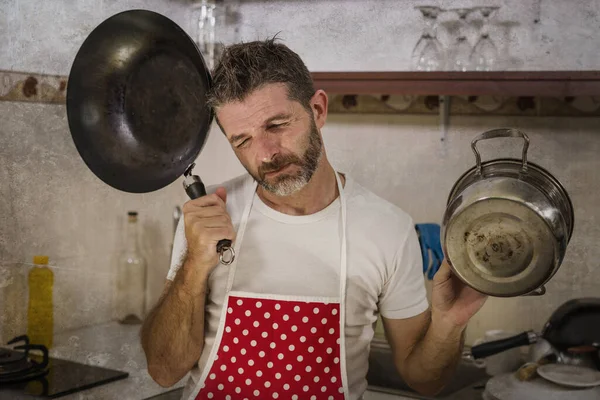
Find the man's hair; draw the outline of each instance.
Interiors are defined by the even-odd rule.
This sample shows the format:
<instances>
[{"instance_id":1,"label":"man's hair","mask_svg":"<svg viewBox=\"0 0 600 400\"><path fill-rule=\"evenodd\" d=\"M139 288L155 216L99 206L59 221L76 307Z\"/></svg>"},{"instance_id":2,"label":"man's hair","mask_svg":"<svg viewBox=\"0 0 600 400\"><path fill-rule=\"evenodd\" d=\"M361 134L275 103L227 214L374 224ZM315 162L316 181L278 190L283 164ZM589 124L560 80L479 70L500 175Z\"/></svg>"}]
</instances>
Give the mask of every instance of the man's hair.
<instances>
[{"instance_id":1,"label":"man's hair","mask_svg":"<svg viewBox=\"0 0 600 400\"><path fill-rule=\"evenodd\" d=\"M213 83L208 99L209 105L216 108L233 101L242 101L254 91L268 84L282 83L287 85L289 99L297 101L310 112L310 101L315 91L311 75L305 64L298 55L283 44L275 43L276 37L262 41L256 41L234 44L226 47L212 75Z\"/></svg>"}]
</instances>

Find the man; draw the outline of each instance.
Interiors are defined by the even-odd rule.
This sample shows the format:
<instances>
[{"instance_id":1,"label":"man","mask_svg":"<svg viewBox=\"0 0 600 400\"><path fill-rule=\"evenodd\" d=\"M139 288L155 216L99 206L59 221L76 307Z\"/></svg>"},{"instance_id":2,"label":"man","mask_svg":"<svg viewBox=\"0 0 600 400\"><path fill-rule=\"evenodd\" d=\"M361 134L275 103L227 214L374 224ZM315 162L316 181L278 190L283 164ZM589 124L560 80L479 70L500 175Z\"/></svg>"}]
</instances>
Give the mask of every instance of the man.
<instances>
[{"instance_id":1,"label":"man","mask_svg":"<svg viewBox=\"0 0 600 400\"><path fill-rule=\"evenodd\" d=\"M298 55L273 40L229 46L213 74L214 88L211 97L218 123L249 175L238 177L209 192L207 196L185 203L183 222L178 229L171 268L163 294L142 327L142 341L151 377L162 386L170 387L191 371L184 394L185 399L287 398L298 399L359 399L366 389L369 345L380 313L399 373L410 386L424 394L437 394L448 381L460 357L466 323L485 303L485 297L462 284L444 263L434 278L431 307L426 298L420 250L412 219L401 210L362 187L349 176L335 171L328 161L320 132L327 118L327 95L321 90L314 90L310 74ZM216 245L222 239L233 239L237 258L230 266L219 263Z\"/></svg>"}]
</instances>

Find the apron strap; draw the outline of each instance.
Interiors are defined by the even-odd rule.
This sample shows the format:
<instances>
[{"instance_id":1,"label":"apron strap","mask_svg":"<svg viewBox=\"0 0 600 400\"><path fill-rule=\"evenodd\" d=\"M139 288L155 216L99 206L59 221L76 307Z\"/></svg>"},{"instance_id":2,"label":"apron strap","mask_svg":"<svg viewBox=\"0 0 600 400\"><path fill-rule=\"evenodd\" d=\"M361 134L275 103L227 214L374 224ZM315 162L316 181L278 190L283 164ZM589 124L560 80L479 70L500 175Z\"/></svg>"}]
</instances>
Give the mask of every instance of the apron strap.
<instances>
[{"instance_id":1,"label":"apron strap","mask_svg":"<svg viewBox=\"0 0 600 400\"><path fill-rule=\"evenodd\" d=\"M246 205L244 209L241 217L240 224L238 230L236 239L234 245L234 253L236 256L232 264L229 265L229 270L227 283L226 288L226 294L231 292L234 281L235 273L239 257L241 244L243 240L244 235L256 192L257 183L254 179L252 183L253 184L249 185L250 189L248 191L249 195L245 196L250 198Z\"/></svg>"},{"instance_id":2,"label":"apron strap","mask_svg":"<svg viewBox=\"0 0 600 400\"><path fill-rule=\"evenodd\" d=\"M340 198L341 210L341 234L340 273L340 292L339 296L340 300L340 363L342 386L344 390L344 397L349 399L349 390L346 363L346 345L345 341L346 301L347 279L347 215L346 211L347 207L346 195L338 173L336 171L336 179Z\"/></svg>"}]
</instances>

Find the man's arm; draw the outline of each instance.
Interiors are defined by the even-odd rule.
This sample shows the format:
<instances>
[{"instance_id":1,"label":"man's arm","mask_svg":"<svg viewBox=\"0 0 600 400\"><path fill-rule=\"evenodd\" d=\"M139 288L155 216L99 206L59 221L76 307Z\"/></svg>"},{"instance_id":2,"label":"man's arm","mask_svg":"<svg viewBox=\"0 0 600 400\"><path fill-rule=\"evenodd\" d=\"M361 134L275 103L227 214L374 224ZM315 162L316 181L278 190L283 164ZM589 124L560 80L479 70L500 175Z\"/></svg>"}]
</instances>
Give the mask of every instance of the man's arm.
<instances>
[{"instance_id":1,"label":"man's arm","mask_svg":"<svg viewBox=\"0 0 600 400\"><path fill-rule=\"evenodd\" d=\"M396 367L407 384L415 390L424 395L435 395L443 389L452 375L460 359L464 342L464 329L446 326L432 321L430 309L414 317L403 319L390 319L382 318L387 339L392 350Z\"/></svg>"},{"instance_id":2,"label":"man's arm","mask_svg":"<svg viewBox=\"0 0 600 400\"><path fill-rule=\"evenodd\" d=\"M411 318L401 319L389 319L383 318L384 328L393 353L396 367L408 385L425 395L433 395L440 392L453 374L461 356L464 343L464 333L469 320L484 304L488 297L463 284L452 272L445 260L434 277L432 295L431 309Z\"/></svg>"},{"instance_id":3,"label":"man's arm","mask_svg":"<svg viewBox=\"0 0 600 400\"><path fill-rule=\"evenodd\" d=\"M167 282L160 300L144 321L141 332L141 341L147 360L149 374L159 384L164 387L172 386L190 371L201 355L204 344L204 320L208 278L213 269L218 265L217 243L222 239L236 240L230 216L226 209L226 192L224 188L217 188L216 192L188 202L183 206L185 236L177 243L186 253L185 260L175 276L173 282Z\"/></svg>"},{"instance_id":4,"label":"man's arm","mask_svg":"<svg viewBox=\"0 0 600 400\"><path fill-rule=\"evenodd\" d=\"M149 374L160 385L164 387L171 387L190 371L201 355L204 343L204 307L206 295L207 277L195 268L192 261L188 259L180 269L173 281L167 280L161 298L145 320L141 330L141 341L147 360Z\"/></svg>"}]
</instances>

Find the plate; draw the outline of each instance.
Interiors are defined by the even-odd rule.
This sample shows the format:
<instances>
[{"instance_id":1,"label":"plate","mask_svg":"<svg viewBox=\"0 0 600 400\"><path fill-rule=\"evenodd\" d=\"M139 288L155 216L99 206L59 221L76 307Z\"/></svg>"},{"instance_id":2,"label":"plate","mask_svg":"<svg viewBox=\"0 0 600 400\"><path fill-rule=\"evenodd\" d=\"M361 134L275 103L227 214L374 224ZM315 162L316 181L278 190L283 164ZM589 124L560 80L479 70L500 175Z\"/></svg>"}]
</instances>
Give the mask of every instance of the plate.
<instances>
[{"instance_id":1,"label":"plate","mask_svg":"<svg viewBox=\"0 0 600 400\"><path fill-rule=\"evenodd\" d=\"M600 371L594 370L590 368L572 365L558 364L548 364L539 367L536 372L542 377L552 382L565 386L581 388L599 386L600 384Z\"/></svg>"},{"instance_id":2,"label":"plate","mask_svg":"<svg viewBox=\"0 0 600 400\"><path fill-rule=\"evenodd\" d=\"M517 378L515 373L507 373L491 377L486 383L484 400L600 400L600 386L585 388L578 387L576 388L558 385L539 376L530 381L521 381Z\"/></svg>"}]
</instances>

